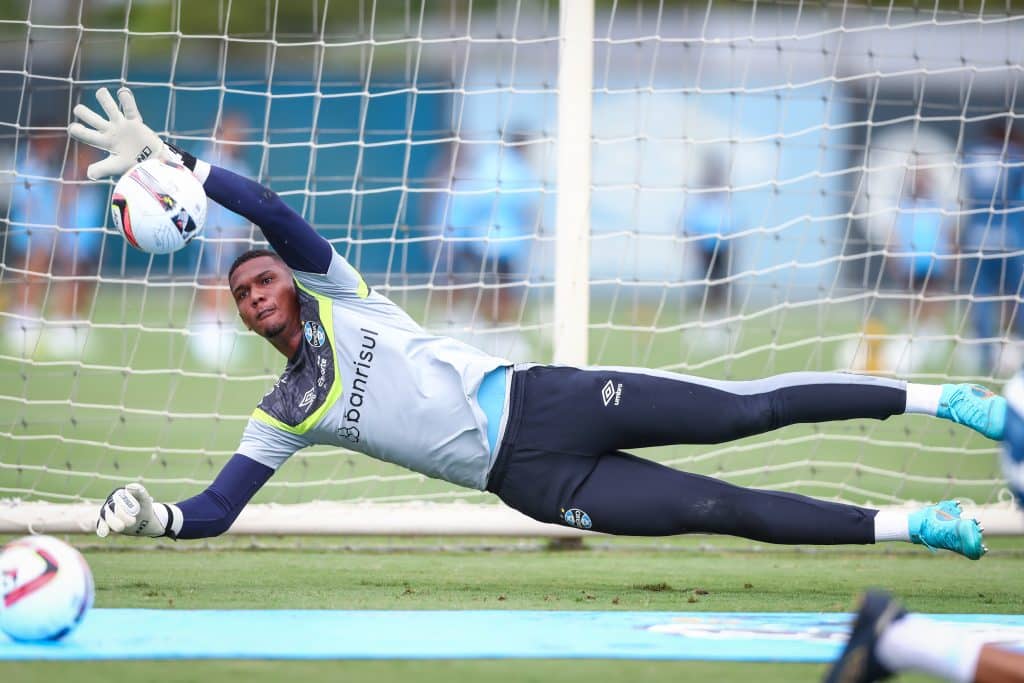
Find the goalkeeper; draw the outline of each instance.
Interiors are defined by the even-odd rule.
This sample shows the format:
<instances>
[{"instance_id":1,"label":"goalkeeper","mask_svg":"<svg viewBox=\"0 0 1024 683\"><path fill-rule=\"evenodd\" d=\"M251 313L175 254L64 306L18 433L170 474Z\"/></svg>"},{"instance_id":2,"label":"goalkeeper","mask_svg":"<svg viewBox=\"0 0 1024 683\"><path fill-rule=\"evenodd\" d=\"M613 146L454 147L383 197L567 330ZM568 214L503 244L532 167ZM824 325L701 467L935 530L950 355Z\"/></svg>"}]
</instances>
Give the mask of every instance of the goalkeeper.
<instances>
[{"instance_id":1,"label":"goalkeeper","mask_svg":"<svg viewBox=\"0 0 1024 683\"><path fill-rule=\"evenodd\" d=\"M287 360L282 376L256 406L236 452L205 492L175 504L156 504L138 482L115 490L101 508L96 528L100 537L111 533L191 539L224 533L250 499L292 454L315 443L342 446L461 486L493 492L508 505L540 521L624 535L667 535L697 532L735 535L765 542L791 544L863 544L884 541L909 541L979 559L985 552L979 522L962 518L958 502L948 500L912 513L895 513L819 500L791 493L743 488L719 480L673 469L629 454L627 449L666 445L720 443L798 423L924 413L966 425L996 440L1003 435L1006 401L974 385L926 385L841 373L795 373L751 381L719 381L637 368L591 368L509 363L452 339L429 334L381 293L371 290L357 271L270 189L164 144L142 121L130 90L119 90L120 109L106 89L96 93L107 119L79 104L73 111L82 123L70 124L69 135L110 153L88 170L94 180L122 174L138 161L151 157L181 160L203 184L209 198L257 224L274 250L253 250L240 255L229 269L229 286L243 324L269 341Z\"/></svg>"}]
</instances>

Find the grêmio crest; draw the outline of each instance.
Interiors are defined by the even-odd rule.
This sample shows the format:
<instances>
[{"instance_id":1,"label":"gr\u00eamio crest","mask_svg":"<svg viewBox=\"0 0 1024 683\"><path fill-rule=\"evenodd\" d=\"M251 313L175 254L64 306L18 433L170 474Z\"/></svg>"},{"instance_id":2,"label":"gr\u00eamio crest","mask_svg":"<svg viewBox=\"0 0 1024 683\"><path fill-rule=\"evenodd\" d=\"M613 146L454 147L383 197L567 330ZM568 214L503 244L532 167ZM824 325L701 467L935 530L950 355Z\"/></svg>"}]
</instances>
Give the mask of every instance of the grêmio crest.
<instances>
[{"instance_id":1,"label":"gr\u00eamio crest","mask_svg":"<svg viewBox=\"0 0 1024 683\"><path fill-rule=\"evenodd\" d=\"M326 334L322 325L315 321L305 321L303 324L303 333L306 342L315 348L322 347L326 339Z\"/></svg>"}]
</instances>

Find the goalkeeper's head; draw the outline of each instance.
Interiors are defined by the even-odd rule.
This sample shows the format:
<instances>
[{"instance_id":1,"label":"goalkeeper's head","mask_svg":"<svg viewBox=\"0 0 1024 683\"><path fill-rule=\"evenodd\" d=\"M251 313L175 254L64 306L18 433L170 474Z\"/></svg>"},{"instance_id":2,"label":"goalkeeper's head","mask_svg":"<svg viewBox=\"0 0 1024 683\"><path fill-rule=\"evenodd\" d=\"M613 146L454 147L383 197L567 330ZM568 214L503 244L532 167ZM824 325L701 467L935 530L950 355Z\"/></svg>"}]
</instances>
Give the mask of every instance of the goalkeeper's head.
<instances>
[{"instance_id":1,"label":"goalkeeper's head","mask_svg":"<svg viewBox=\"0 0 1024 683\"><path fill-rule=\"evenodd\" d=\"M274 252L263 248L244 252L233 262L228 275L228 284L241 318L246 327L266 338L282 353L289 357L293 354L301 337L301 325L298 298L291 271L281 258Z\"/></svg>"},{"instance_id":2,"label":"goalkeeper's head","mask_svg":"<svg viewBox=\"0 0 1024 683\"><path fill-rule=\"evenodd\" d=\"M1008 408L1004 440L1001 451L1001 462L1004 476L1008 486L1020 505L1024 508L1024 369L1005 386L1004 394L1007 400Z\"/></svg>"}]
</instances>

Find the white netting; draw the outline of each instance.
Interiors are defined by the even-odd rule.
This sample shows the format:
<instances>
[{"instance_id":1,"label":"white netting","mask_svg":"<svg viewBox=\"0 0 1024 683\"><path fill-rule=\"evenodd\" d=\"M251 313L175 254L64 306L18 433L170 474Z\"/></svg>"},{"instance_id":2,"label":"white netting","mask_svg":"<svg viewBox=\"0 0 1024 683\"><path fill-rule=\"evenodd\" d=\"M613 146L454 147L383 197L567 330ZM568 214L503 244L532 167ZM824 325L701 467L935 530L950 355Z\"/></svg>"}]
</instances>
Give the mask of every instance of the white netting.
<instances>
[{"instance_id":1,"label":"white netting","mask_svg":"<svg viewBox=\"0 0 1024 683\"><path fill-rule=\"evenodd\" d=\"M719 377L746 378L794 370L852 369L929 381L979 381L995 387L1020 366L1019 297L1024 236L1022 171L1024 130L1013 127L1024 16L892 6L873 10L847 3L814 8L802 5L694 5L673 12L660 7L616 8L597 20L595 60L592 296L593 312L591 362L619 362L626 341L632 363ZM887 503L955 494L993 503L1003 495L990 442L923 418L793 428L771 436L713 448L678 448L665 451L666 461L678 467L728 476L733 482Z\"/></svg>"},{"instance_id":2,"label":"white netting","mask_svg":"<svg viewBox=\"0 0 1024 683\"><path fill-rule=\"evenodd\" d=\"M130 85L150 126L196 154L262 179L318 227L372 284L428 327L518 359L550 360L553 350L559 6L531 3L217 2L0 3L0 155L1 207L0 498L58 502L92 502L126 479L143 479L159 499L180 499L209 482L233 451L250 410L284 364L273 349L239 327L219 277L235 252L260 242L260 234L222 212L213 214L203 243L172 257L142 257L112 232L106 210L109 188L83 181L89 155L62 134L75 102L92 103L96 87ZM599 3L594 28L589 363L661 368L721 378L751 378L794 370L856 369L938 382L978 380L997 386L1020 363L1017 306L1024 258L1024 219L1017 213L1024 183L1015 125L1024 17L1006 13L836 4ZM722 446L665 448L646 454L676 466L749 484L879 504L957 496L986 505L1005 500L991 444L945 423L911 418L802 427ZM314 449L290 461L257 497L258 502L494 502L489 496L456 488L336 449Z\"/></svg>"}]
</instances>

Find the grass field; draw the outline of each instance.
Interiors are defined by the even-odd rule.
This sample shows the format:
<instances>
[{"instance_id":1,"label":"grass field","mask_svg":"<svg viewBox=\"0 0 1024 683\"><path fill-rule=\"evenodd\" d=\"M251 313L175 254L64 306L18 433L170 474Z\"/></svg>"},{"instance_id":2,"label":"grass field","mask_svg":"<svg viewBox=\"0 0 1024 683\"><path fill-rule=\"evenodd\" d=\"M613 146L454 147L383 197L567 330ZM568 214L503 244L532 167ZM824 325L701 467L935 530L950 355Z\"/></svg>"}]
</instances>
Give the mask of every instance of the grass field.
<instances>
[{"instance_id":1,"label":"grass field","mask_svg":"<svg viewBox=\"0 0 1024 683\"><path fill-rule=\"evenodd\" d=\"M760 546L734 539L698 537L652 542L601 540L579 551L550 551L533 542L372 539L279 539L263 549L250 548L251 538L229 538L206 545L167 542L156 546L120 539L99 545L86 537L76 537L95 573L98 607L198 608L671 610L675 611L850 611L855 593L868 585L883 585L902 596L911 608L925 612L1020 613L1024 610L1024 575L1018 570L1024 555L1024 541L994 538L990 555L978 562L901 545L846 549L798 550ZM819 665L678 662L501 660L497 661L237 662L0 663L0 679L7 681L69 680L102 681L113 675L151 681L218 680L281 680L287 677L404 681L411 675L423 681L482 680L616 680L815 681L824 669Z\"/></svg>"}]
</instances>

